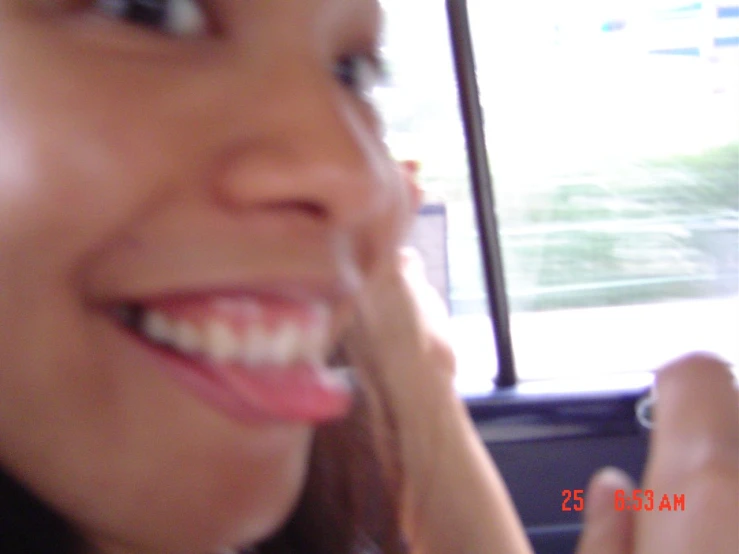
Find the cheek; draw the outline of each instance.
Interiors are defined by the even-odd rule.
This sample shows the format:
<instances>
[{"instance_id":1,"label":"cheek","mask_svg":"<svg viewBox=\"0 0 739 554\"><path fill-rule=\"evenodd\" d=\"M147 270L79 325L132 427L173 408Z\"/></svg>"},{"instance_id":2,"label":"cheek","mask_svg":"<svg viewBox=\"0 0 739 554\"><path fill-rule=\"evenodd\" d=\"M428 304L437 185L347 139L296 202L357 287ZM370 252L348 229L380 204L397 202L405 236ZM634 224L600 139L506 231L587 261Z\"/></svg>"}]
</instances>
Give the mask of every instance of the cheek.
<instances>
[{"instance_id":1,"label":"cheek","mask_svg":"<svg viewBox=\"0 0 739 554\"><path fill-rule=\"evenodd\" d=\"M127 204L121 193L125 188L116 183L117 171L106 162L106 156L101 153L101 138L86 127L86 116L74 110L45 109L44 98L33 99L40 94L29 93L23 98L9 98L0 89L0 97L6 96L0 107L0 149L3 153L0 162L0 232L4 240L3 248L16 248L24 258L33 258L38 262L55 264L81 254L92 246L106 230L120 220ZM15 96L24 94L15 90Z\"/></svg>"},{"instance_id":2,"label":"cheek","mask_svg":"<svg viewBox=\"0 0 739 554\"><path fill-rule=\"evenodd\" d=\"M44 257L46 261L74 261L101 246L158 202L184 160L193 161L193 139L182 130L192 124L176 112L177 98L172 98L172 87L154 72L136 79L135 66L100 53L85 52L54 35L54 29L34 29L0 37L0 234L6 242L24 242L26 256L30 252ZM85 55L85 63L78 63L81 55Z\"/></svg>"},{"instance_id":3,"label":"cheek","mask_svg":"<svg viewBox=\"0 0 739 554\"><path fill-rule=\"evenodd\" d=\"M64 65L63 56L56 61L49 50L17 40L6 41L0 32L0 318L5 324L0 335L0 455L1 464L83 527L99 529L111 536L150 545L162 545L177 539L183 552L214 536L251 537L273 530L288 514L302 487L311 434L307 429L245 429L209 412L156 378L139 375L123 362L111 362L100 350L96 322L81 303L75 280L86 259L159 202L179 160L193 160L192 152L181 153L192 142L172 143L178 128L131 102L125 107L114 85L92 77L98 72ZM167 150L150 148L152 144L166 145Z\"/></svg>"},{"instance_id":4,"label":"cheek","mask_svg":"<svg viewBox=\"0 0 739 554\"><path fill-rule=\"evenodd\" d=\"M64 392L84 382L73 378L72 368L84 366L83 354L86 350L84 319L75 285L75 270L88 254L107 239L106 235L129 216L135 204L137 190L122 185L130 170L115 163L109 138L116 123L101 116L106 111L91 97L82 98L65 71L63 59L55 60L42 45L12 35L0 38L0 238L0 318L14 322L0 333L0 377L3 391L18 390L17 395L2 402L1 411L9 411L13 405L31 412L37 403L23 396L35 392L38 399L48 398L49 406L56 391Z\"/></svg>"}]
</instances>

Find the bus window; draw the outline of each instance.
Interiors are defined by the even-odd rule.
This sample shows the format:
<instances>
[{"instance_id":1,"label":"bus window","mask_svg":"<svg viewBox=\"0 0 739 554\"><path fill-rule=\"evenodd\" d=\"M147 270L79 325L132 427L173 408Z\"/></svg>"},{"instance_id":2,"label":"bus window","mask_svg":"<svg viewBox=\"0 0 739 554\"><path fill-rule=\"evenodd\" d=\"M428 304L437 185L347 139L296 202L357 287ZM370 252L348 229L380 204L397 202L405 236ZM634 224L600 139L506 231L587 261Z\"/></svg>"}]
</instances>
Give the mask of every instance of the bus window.
<instances>
[{"instance_id":1,"label":"bus window","mask_svg":"<svg viewBox=\"0 0 739 554\"><path fill-rule=\"evenodd\" d=\"M739 4L728 2L531 0L527 2L468 0L472 39L498 221L516 371L520 380L545 379L648 370L687 350L711 350L736 363L739 359L739 102ZM418 159L429 202L444 203L447 212L448 296L459 363L459 390L466 394L489 393L496 370L494 341L488 311L457 92L453 85L453 68L445 3L440 0L384 0L388 23L386 52L394 78L378 95L387 120L388 143L398 157Z\"/></svg>"}]
</instances>

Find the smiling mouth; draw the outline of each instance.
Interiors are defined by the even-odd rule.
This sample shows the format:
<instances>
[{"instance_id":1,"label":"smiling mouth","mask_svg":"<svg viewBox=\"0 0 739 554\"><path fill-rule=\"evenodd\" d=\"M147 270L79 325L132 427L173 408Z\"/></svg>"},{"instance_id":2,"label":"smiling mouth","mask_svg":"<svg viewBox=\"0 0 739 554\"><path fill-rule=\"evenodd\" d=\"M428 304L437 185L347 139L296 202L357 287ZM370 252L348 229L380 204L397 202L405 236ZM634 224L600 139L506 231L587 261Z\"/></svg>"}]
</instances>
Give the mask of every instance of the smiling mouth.
<instances>
[{"instance_id":1,"label":"smiling mouth","mask_svg":"<svg viewBox=\"0 0 739 554\"><path fill-rule=\"evenodd\" d=\"M120 322L145 340L183 356L200 358L207 362L219 364L228 363L251 367L265 366L280 367L300 363L320 364L324 362L328 348L329 326L329 311L325 305L314 303L305 310L282 310L283 314L275 314L275 307L265 313L262 304L256 300L222 301L216 309L200 310L175 310L131 304L118 307L115 315Z\"/></svg>"},{"instance_id":2,"label":"smiling mouth","mask_svg":"<svg viewBox=\"0 0 739 554\"><path fill-rule=\"evenodd\" d=\"M330 348L330 306L320 299L297 301L261 295L220 296L216 295L196 295L142 303L121 304L112 311L114 319L161 358L168 372L179 378L195 393L241 419L249 420L255 416L292 420L321 421L341 416L345 413L351 398L351 387L347 373L328 368L327 360Z\"/></svg>"}]
</instances>

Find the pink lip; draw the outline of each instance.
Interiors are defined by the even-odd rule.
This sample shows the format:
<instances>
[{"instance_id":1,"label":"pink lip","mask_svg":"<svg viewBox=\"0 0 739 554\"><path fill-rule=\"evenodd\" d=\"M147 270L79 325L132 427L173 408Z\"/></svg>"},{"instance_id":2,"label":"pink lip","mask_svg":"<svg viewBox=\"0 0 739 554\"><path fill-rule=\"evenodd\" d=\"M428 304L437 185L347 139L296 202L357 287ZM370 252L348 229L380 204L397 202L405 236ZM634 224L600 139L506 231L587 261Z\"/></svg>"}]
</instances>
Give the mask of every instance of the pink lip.
<instances>
[{"instance_id":1,"label":"pink lip","mask_svg":"<svg viewBox=\"0 0 739 554\"><path fill-rule=\"evenodd\" d=\"M360 287L360 280L357 275L352 278L309 279L275 279L247 285L232 285L227 282L202 284L196 282L172 287L162 287L153 293L139 292L117 295L116 304L126 303L152 305L159 303L168 303L179 299L232 298L251 296L285 302L307 302L318 300L331 304L339 304L356 295Z\"/></svg>"}]
</instances>

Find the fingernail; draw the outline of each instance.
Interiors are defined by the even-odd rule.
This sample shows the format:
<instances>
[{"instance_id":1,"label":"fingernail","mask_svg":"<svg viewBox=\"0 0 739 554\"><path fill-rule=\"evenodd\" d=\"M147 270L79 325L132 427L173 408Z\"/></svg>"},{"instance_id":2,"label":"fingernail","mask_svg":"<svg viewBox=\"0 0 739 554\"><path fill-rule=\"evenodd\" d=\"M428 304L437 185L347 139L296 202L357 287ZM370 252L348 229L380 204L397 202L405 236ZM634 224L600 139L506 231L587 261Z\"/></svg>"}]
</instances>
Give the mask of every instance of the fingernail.
<instances>
[{"instance_id":1,"label":"fingernail","mask_svg":"<svg viewBox=\"0 0 739 554\"><path fill-rule=\"evenodd\" d=\"M657 392L656 381L652 386L647 394L642 397L636 402L635 409L636 417L639 423L647 429L653 429L655 425L655 406L657 399Z\"/></svg>"}]
</instances>

